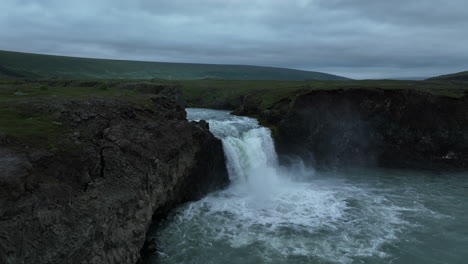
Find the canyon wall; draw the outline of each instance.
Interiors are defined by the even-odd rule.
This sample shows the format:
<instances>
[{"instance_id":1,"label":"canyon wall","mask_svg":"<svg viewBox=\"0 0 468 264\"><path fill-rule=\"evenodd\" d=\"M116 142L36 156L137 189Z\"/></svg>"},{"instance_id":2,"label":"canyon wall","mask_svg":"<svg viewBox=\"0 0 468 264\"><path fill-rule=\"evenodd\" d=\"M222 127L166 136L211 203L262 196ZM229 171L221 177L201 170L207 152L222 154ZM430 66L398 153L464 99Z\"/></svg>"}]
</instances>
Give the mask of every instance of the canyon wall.
<instances>
[{"instance_id":1,"label":"canyon wall","mask_svg":"<svg viewBox=\"0 0 468 264\"><path fill-rule=\"evenodd\" d=\"M197 199L208 192L226 185L228 181L223 151L221 142L210 133L206 122L188 122L184 108L169 97L152 95L152 106L145 106L112 99L82 99L36 98L23 105L24 111L53 116L56 123L64 127L63 135L51 146L34 146L11 135L0 134L0 263L136 263L140 257L140 251L145 241L146 232L154 216L161 216L182 202Z\"/></svg>"},{"instance_id":2,"label":"canyon wall","mask_svg":"<svg viewBox=\"0 0 468 264\"><path fill-rule=\"evenodd\" d=\"M316 166L368 166L437 169L459 169L468 167L468 97L452 98L411 90L351 89L347 90L320 90L305 92L294 97L284 98L267 109L258 113L261 119L275 128L277 146L280 153L299 156Z\"/></svg>"}]
</instances>

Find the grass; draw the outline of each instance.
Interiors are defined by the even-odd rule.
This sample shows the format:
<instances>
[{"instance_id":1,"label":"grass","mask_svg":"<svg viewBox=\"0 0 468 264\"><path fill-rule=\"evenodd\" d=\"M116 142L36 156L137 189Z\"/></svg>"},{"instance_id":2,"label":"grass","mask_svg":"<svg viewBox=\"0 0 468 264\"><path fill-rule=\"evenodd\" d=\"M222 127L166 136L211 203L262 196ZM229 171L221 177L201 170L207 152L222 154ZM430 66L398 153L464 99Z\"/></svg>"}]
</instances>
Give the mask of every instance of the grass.
<instances>
[{"instance_id":1,"label":"grass","mask_svg":"<svg viewBox=\"0 0 468 264\"><path fill-rule=\"evenodd\" d=\"M431 80L455 80L453 81L461 80L468 81L468 71L463 71L465 72L462 72L451 74L439 76L437 77L431 78Z\"/></svg>"},{"instance_id":2,"label":"grass","mask_svg":"<svg viewBox=\"0 0 468 264\"><path fill-rule=\"evenodd\" d=\"M238 105L242 96L248 94L257 96L261 101L260 110L264 110L280 99L291 96L296 93L314 90L355 89L410 89L446 97L461 98L468 89L468 82L414 81L377 80L361 81L346 80L342 81L272 81L228 80L183 80L179 81L159 80L148 81L144 82L175 85L179 86L184 97L192 107L214 107L231 104L233 108ZM142 82L138 80L100 80L91 87L80 87L80 82L74 82L70 80L59 81L55 80L44 80L39 82L16 79L0 79L0 132L31 141L50 143L54 142L53 138L67 132L66 128L55 122L52 115L48 116L24 112L20 106L26 104L33 98L55 98L82 99L91 98L118 99L127 101L147 107L152 107L149 95L130 90L115 89L113 86L117 83L131 82ZM96 80L86 80L91 83Z\"/></svg>"},{"instance_id":3,"label":"grass","mask_svg":"<svg viewBox=\"0 0 468 264\"><path fill-rule=\"evenodd\" d=\"M216 81L212 81L181 81L177 83L181 85L183 95L192 106L204 106L212 104L216 101L234 102L242 95L250 94L258 96L262 101L261 107L266 108L282 98L290 96L298 92L313 90L355 89L411 89L430 93L439 96L458 98L462 97L468 89L468 83L449 83L430 81L409 81L381 80L357 81L353 80L341 81Z\"/></svg>"},{"instance_id":4,"label":"grass","mask_svg":"<svg viewBox=\"0 0 468 264\"><path fill-rule=\"evenodd\" d=\"M266 67L239 65L225 65L178 63L150 62L115 60L96 59L56 56L24 53L4 51L0 51L0 77L23 78L46 78L69 79L137 79L186 80L213 79L227 79L250 80L262 79L269 80L305 80L309 79L326 80L330 80L347 79L343 77L318 72L304 71L281 68Z\"/></svg>"},{"instance_id":5,"label":"grass","mask_svg":"<svg viewBox=\"0 0 468 264\"><path fill-rule=\"evenodd\" d=\"M127 90L109 89L104 84L98 87L51 87L43 84L27 83L14 85L15 81L7 80L0 80L0 133L6 134L15 138L21 139L21 141L34 146L52 146L57 142L56 138L70 131L59 122L53 118L53 113L47 114L41 114L32 112L27 110L27 104L34 98L45 98L81 99L92 98L121 99L133 103L150 107L152 104L149 96L133 91Z\"/></svg>"},{"instance_id":6,"label":"grass","mask_svg":"<svg viewBox=\"0 0 468 264\"><path fill-rule=\"evenodd\" d=\"M22 138L26 138L37 137L43 139L45 139L59 135L65 131L61 124L58 122L54 122L50 117L44 116L36 116L29 114L23 113L12 107L6 107L4 106L0 108L0 133L4 133L15 137Z\"/></svg>"},{"instance_id":7,"label":"grass","mask_svg":"<svg viewBox=\"0 0 468 264\"><path fill-rule=\"evenodd\" d=\"M4 81L0 81L0 104L3 102L19 102L23 99L31 98L52 97L56 97L72 99L101 98L109 98L120 99L143 104L149 103L149 97L135 91L129 90L109 89L105 83L104 83L98 87L80 87L76 86L68 87L64 87L60 86L56 87L48 86L43 84L27 83L17 85L13 85L11 81Z\"/></svg>"}]
</instances>

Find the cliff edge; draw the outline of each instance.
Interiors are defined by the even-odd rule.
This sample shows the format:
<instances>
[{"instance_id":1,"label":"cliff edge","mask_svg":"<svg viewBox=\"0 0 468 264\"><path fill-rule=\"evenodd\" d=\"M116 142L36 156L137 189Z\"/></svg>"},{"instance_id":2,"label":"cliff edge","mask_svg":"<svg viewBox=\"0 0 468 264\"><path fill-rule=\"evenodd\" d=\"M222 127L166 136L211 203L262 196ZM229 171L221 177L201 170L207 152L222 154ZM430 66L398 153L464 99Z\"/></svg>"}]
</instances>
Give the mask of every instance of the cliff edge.
<instances>
[{"instance_id":1,"label":"cliff edge","mask_svg":"<svg viewBox=\"0 0 468 264\"><path fill-rule=\"evenodd\" d=\"M208 192L226 185L228 180L221 142L210 133L206 122L187 122L185 110L171 99L161 95L151 95L151 105L139 105L116 99L101 99L29 98L16 105L23 115L47 115L57 125L61 127L61 134L53 139L54 144L34 144L10 134L0 134L0 263L137 263L144 243L147 230L154 216L164 215L170 209L183 202L199 198Z\"/></svg>"},{"instance_id":2,"label":"cliff edge","mask_svg":"<svg viewBox=\"0 0 468 264\"><path fill-rule=\"evenodd\" d=\"M276 129L276 141L279 152L283 154L300 156L317 167L326 166L370 166L424 169L468 169L468 98L466 94L462 97L454 98L435 95L425 92L401 89L397 90L369 89L341 89L337 90L315 90L282 99L258 115Z\"/></svg>"}]
</instances>

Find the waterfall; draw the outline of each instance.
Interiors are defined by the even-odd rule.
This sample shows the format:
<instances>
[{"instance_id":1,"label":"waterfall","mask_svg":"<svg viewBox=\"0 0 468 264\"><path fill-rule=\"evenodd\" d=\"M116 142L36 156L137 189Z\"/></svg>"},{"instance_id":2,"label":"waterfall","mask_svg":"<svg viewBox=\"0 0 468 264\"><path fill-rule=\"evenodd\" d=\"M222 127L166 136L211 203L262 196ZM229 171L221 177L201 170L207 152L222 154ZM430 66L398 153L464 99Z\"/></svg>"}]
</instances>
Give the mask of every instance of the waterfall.
<instances>
[{"instance_id":1,"label":"waterfall","mask_svg":"<svg viewBox=\"0 0 468 264\"><path fill-rule=\"evenodd\" d=\"M278 163L278 159L274 145L270 129L259 126L258 121L252 118L231 116L226 111L213 112L213 110L195 109L191 109L188 114L189 119L193 116L206 118L210 125L210 129L214 135L222 140L224 150L227 162L227 167L230 179L232 184L240 186L239 188L247 188L253 194L260 196L265 196L273 193L286 183L286 179L281 177ZM204 111L205 111L213 116L203 116Z\"/></svg>"},{"instance_id":2,"label":"waterfall","mask_svg":"<svg viewBox=\"0 0 468 264\"><path fill-rule=\"evenodd\" d=\"M366 184L376 179L370 170L354 176L342 177L333 173L317 176L312 169L301 167L299 163L293 166L284 167L278 164L278 160L270 130L259 125L256 119L247 117L233 116L227 111L204 109L187 109L188 120L206 120L209 124L211 132L222 141L231 183L228 188L210 194L198 201L189 203L175 211L161 227L157 234L158 243L161 247L157 263L325 263L354 263L354 260L370 260L362 263L377 263L387 256L384 246L394 242L402 231L409 223L400 216L402 212L416 212L422 215L426 212L424 207L420 208L418 203L407 204L408 197L403 196L400 204L394 205L395 197L401 194L400 189L381 189L381 182L377 181L372 187Z\"/></svg>"},{"instance_id":3,"label":"waterfall","mask_svg":"<svg viewBox=\"0 0 468 264\"><path fill-rule=\"evenodd\" d=\"M249 189L250 192L260 197L265 198L275 193L284 181L280 177L278 167L278 160L269 128L254 128L244 132L238 137L229 136L222 139L227 162L227 166L230 178L233 183Z\"/></svg>"}]
</instances>

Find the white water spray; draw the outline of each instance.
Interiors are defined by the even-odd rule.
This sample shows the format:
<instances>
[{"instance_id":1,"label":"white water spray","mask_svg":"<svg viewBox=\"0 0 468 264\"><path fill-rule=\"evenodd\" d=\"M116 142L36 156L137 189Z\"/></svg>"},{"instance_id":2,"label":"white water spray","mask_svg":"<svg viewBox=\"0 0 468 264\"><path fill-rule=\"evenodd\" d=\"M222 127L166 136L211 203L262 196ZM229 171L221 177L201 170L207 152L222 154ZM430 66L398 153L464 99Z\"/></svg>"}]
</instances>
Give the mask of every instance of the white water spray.
<instances>
[{"instance_id":1,"label":"white water spray","mask_svg":"<svg viewBox=\"0 0 468 264\"><path fill-rule=\"evenodd\" d=\"M214 135L222 140L231 182L231 186L225 190L213 193L199 201L187 205L178 210L171 221L157 235L162 244L159 262L164 263L351 263L356 259L375 258L379 259L388 256L381 247L386 243L393 241L408 223L399 216L402 210L419 210L419 208L394 207L385 196L375 193L373 189L348 183L341 178L335 178L331 175L322 178L313 176L313 170L304 169L300 165L284 168L279 165L270 130L259 125L254 118L231 116L229 112L204 109L188 109L188 120L207 120ZM296 181L297 178L306 178L308 181Z\"/></svg>"},{"instance_id":2,"label":"white water spray","mask_svg":"<svg viewBox=\"0 0 468 264\"><path fill-rule=\"evenodd\" d=\"M255 196L259 201L265 200L274 195L289 182L285 177L281 177L278 160L270 130L267 128L259 126L258 121L252 118L231 116L227 111L217 111L201 109L191 109L188 113L188 118L197 120L202 117L208 120L210 124L210 129L216 136L222 140L225 154L227 161L227 167L230 179L235 188L242 189L250 195Z\"/></svg>"}]
</instances>

